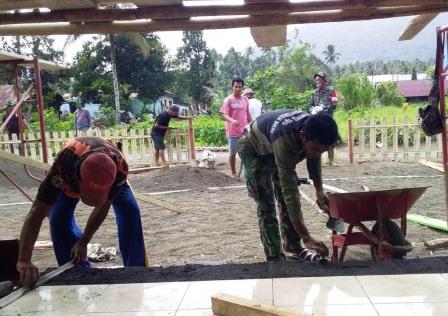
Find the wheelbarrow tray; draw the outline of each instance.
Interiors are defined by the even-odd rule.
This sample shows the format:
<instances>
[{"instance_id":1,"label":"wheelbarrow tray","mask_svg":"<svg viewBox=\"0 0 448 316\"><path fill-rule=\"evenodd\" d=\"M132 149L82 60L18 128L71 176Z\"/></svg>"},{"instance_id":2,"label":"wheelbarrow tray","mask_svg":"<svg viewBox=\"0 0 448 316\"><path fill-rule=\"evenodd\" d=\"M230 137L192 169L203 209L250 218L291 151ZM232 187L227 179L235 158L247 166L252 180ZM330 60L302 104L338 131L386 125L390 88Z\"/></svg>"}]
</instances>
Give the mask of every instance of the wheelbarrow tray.
<instances>
[{"instance_id":1,"label":"wheelbarrow tray","mask_svg":"<svg viewBox=\"0 0 448 316\"><path fill-rule=\"evenodd\" d=\"M425 191L429 187L415 187L411 188L405 188L385 190L339 193L329 193L330 205L330 213L332 217L341 219L348 224L356 224L365 221L374 221L378 219L378 211L381 210L382 216L391 219L403 218L409 210Z\"/></svg>"}]
</instances>

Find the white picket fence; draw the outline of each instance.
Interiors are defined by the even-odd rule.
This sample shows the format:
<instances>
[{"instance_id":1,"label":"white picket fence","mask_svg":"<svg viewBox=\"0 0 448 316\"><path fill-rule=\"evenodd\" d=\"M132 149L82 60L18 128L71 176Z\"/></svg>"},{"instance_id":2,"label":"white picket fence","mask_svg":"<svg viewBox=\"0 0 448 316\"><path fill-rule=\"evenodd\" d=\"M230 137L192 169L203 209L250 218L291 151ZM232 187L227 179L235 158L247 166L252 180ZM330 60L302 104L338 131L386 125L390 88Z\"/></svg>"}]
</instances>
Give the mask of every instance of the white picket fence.
<instances>
[{"instance_id":1,"label":"white picket fence","mask_svg":"<svg viewBox=\"0 0 448 316\"><path fill-rule=\"evenodd\" d=\"M123 152L130 165L146 165L154 162L154 148L149 129L111 130L107 129L105 130L95 130L89 131L89 135L102 137L111 140L115 143L119 141L123 144ZM189 127L185 128L179 128L169 129L165 137L166 150L165 151L166 159L171 163L176 163L189 162L192 158L192 152L194 152L194 141L190 140L194 137ZM75 137L75 131L67 132L45 132L46 137L48 154L48 162L52 163L57 154L64 146L68 139ZM25 156L34 160L43 161L42 152L42 147L39 133L27 133L25 136ZM20 141L14 133L11 140L6 133L0 140L0 149L20 155Z\"/></svg>"},{"instance_id":2,"label":"white picket fence","mask_svg":"<svg viewBox=\"0 0 448 316\"><path fill-rule=\"evenodd\" d=\"M392 117L392 122L388 122L387 118L383 117L379 122L376 118L362 119L354 123L350 119L348 123L349 127L348 154L350 162L365 160L397 160L414 161L422 159L440 159L442 156L442 139L441 134L431 137L426 136L422 131L417 118L411 123L405 117L402 122L399 122L396 117Z\"/></svg>"}]
</instances>

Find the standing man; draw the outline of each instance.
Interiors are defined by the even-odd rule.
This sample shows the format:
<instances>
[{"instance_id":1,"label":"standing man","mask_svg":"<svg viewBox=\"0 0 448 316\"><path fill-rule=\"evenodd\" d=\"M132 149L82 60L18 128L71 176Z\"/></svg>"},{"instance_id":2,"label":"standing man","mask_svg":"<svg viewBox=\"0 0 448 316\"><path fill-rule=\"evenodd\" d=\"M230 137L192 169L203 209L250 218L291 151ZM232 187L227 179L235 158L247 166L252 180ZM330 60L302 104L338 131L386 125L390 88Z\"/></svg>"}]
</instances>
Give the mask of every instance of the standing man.
<instances>
[{"instance_id":1,"label":"standing man","mask_svg":"<svg viewBox=\"0 0 448 316\"><path fill-rule=\"evenodd\" d=\"M310 99L309 106L311 114L315 114L322 111L332 116L336 108L338 99L335 90L330 85L330 83L326 73L322 72L314 74L314 80L316 87ZM334 165L334 147L330 147L328 151L329 163L330 167Z\"/></svg>"},{"instance_id":2,"label":"standing man","mask_svg":"<svg viewBox=\"0 0 448 316\"><path fill-rule=\"evenodd\" d=\"M20 141L20 123L19 114L17 110L6 125L6 129L8 133L8 138L9 140L13 140L13 135L16 135L16 139ZM2 123L4 123L7 119L11 113L14 108L14 104L10 101L7 101L6 106L6 110L2 118ZM31 131L31 129L28 124L22 112L22 117L23 127L25 127ZM13 153L14 151L14 145L10 143L10 152ZM22 156L22 148L20 144L19 147L19 152Z\"/></svg>"},{"instance_id":3,"label":"standing man","mask_svg":"<svg viewBox=\"0 0 448 316\"><path fill-rule=\"evenodd\" d=\"M85 267L90 267L87 258L87 245L106 217L112 204L115 213L118 230L119 244L124 266L145 266L147 263L139 208L131 189L127 182L128 166L123 154L110 142L98 137L78 137L67 142L66 147L60 151L49 172L40 186L35 200L26 218L20 235L19 256L17 264L21 282L25 286L33 286L39 277L39 270L31 261L33 248L41 227L42 222L45 217L49 217L51 234L57 261L60 266L71 260ZM80 230L75 221L74 212L76 206L80 199L84 204L95 207L88 219L84 232Z\"/></svg>"},{"instance_id":4,"label":"standing man","mask_svg":"<svg viewBox=\"0 0 448 316\"><path fill-rule=\"evenodd\" d=\"M238 142L244 131L246 125L253 120L249 111L249 103L247 98L241 95L244 87L244 81L240 78L236 78L232 80L232 89L233 93L227 97L225 99L221 107L220 112L222 116L226 121L226 135L228 139L229 151L229 162L233 179L239 180L239 177L236 171L236 154L238 150Z\"/></svg>"},{"instance_id":5,"label":"standing man","mask_svg":"<svg viewBox=\"0 0 448 316\"><path fill-rule=\"evenodd\" d=\"M339 139L337 125L331 116L321 113L314 115L310 115L300 111L283 109L262 114L257 120L251 123L249 132L241 138L239 145L239 153L245 171L246 183L249 195L256 200L261 239L267 261L285 260L285 257L301 260L310 261L318 260L318 256L308 248L323 256L328 256L328 249L324 243L312 238L305 224L301 210L296 169L296 165L301 161L306 159L309 176L313 181L316 191L317 203L320 208L328 212L328 198L323 190L321 170L321 155ZM275 208L275 198L279 208L280 230Z\"/></svg>"},{"instance_id":6,"label":"standing man","mask_svg":"<svg viewBox=\"0 0 448 316\"><path fill-rule=\"evenodd\" d=\"M251 116L252 120L256 120L257 117L261 115L262 111L262 104L259 100L255 98L252 89L248 88L249 89L244 90L243 96L247 97L249 100L249 109Z\"/></svg>"},{"instance_id":7,"label":"standing man","mask_svg":"<svg viewBox=\"0 0 448 316\"><path fill-rule=\"evenodd\" d=\"M91 126L91 116L89 111L85 109L83 109L81 104L79 103L75 105L77 109L74 114L75 116L75 120L74 124L77 135L78 136L87 136L87 132Z\"/></svg>"},{"instance_id":8,"label":"standing man","mask_svg":"<svg viewBox=\"0 0 448 316\"><path fill-rule=\"evenodd\" d=\"M164 142L164 138L167 130L170 129L169 124L170 120L173 118L181 120L186 120L190 118L186 116L179 115L179 106L173 105L166 110L158 115L155 120L154 124L151 131L151 136L153 141L155 152L154 154L155 158L155 165L160 167L159 158L162 162L162 166L169 167L165 159L164 151L166 147Z\"/></svg>"}]
</instances>

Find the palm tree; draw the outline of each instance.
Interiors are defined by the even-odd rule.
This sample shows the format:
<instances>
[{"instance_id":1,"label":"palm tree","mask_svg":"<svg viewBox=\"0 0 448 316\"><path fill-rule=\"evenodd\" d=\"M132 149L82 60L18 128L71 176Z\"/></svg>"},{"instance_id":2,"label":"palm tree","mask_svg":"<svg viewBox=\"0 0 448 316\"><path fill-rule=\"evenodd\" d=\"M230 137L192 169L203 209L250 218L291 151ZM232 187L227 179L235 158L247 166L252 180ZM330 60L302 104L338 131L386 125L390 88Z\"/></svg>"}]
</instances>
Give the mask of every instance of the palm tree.
<instances>
[{"instance_id":1,"label":"palm tree","mask_svg":"<svg viewBox=\"0 0 448 316\"><path fill-rule=\"evenodd\" d=\"M335 64L341 55L340 53L336 53L335 50L335 46L331 44L330 43L327 47L327 48L323 53L325 56L325 60L327 64Z\"/></svg>"}]
</instances>

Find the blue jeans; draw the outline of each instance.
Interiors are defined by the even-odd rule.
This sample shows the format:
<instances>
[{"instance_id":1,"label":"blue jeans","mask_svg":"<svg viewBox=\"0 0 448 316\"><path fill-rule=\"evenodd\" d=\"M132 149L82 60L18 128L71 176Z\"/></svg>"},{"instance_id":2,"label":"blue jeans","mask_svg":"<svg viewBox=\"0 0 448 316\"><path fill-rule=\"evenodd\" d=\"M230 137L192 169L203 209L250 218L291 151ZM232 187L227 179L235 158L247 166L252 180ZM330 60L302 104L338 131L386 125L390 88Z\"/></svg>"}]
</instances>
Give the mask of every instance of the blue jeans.
<instances>
[{"instance_id":1,"label":"blue jeans","mask_svg":"<svg viewBox=\"0 0 448 316\"><path fill-rule=\"evenodd\" d=\"M112 203L113 208L116 216L116 221L118 229L119 246L123 261L124 266L146 266L146 256L139 208L131 189L127 183L123 184L119 193ZM74 216L74 211L79 199L75 198L71 198L66 195L61 193L50 211L49 217L51 234L53 242L53 246L58 263L60 266L71 260L70 252L75 243L81 238L82 233L76 223ZM89 261L85 260L79 265L86 267L90 266Z\"/></svg>"}]
</instances>

